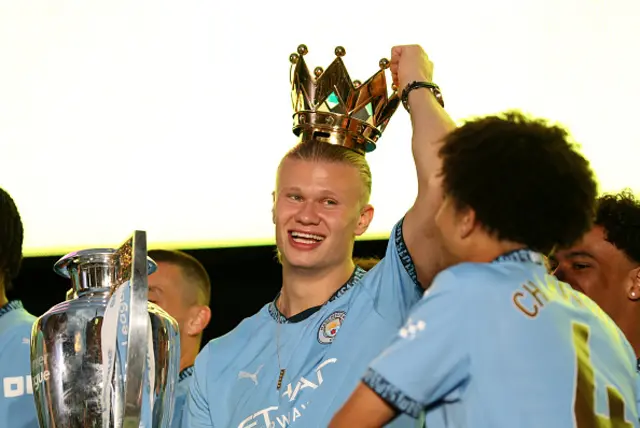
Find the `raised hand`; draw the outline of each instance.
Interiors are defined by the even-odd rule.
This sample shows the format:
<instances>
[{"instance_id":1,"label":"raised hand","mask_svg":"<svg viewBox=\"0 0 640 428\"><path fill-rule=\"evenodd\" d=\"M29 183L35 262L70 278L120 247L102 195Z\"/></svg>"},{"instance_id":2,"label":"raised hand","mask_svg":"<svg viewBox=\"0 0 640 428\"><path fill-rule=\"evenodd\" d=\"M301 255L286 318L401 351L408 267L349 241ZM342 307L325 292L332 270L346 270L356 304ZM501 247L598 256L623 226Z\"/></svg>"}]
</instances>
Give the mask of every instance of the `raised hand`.
<instances>
[{"instance_id":1,"label":"raised hand","mask_svg":"<svg viewBox=\"0 0 640 428\"><path fill-rule=\"evenodd\" d=\"M422 47L418 45L400 45L392 48L390 66L393 82L397 87L400 92L410 83L414 81L425 82L431 82L433 73L433 64L429 59Z\"/></svg>"}]
</instances>

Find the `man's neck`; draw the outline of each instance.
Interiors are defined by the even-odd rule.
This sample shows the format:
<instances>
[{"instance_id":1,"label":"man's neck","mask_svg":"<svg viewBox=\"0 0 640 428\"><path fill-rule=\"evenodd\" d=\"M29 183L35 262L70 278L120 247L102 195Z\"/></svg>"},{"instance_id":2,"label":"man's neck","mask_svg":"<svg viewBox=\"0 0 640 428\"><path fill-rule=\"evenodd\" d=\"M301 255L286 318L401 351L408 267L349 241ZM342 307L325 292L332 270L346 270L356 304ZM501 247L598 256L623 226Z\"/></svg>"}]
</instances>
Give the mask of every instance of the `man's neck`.
<instances>
[{"instance_id":1,"label":"man's neck","mask_svg":"<svg viewBox=\"0 0 640 428\"><path fill-rule=\"evenodd\" d=\"M633 314L627 313L628 316L623 316L617 317L620 319L614 319L614 321L618 326L625 336L631 345L635 353L637 359L640 359L640 327L637 322L638 317L635 313Z\"/></svg>"},{"instance_id":2,"label":"man's neck","mask_svg":"<svg viewBox=\"0 0 640 428\"><path fill-rule=\"evenodd\" d=\"M292 316L300 313L310 308L322 305L341 287L347 282L352 275L355 268L354 262L350 259L341 265L324 270L315 270L295 268L283 263L283 284L280 296L277 302L278 308L282 314L288 318Z\"/></svg>"},{"instance_id":3,"label":"man's neck","mask_svg":"<svg viewBox=\"0 0 640 428\"><path fill-rule=\"evenodd\" d=\"M180 372L185 369L189 367L194 365L198 353L199 347L199 343L189 343L191 338L184 335L180 335L183 336L184 343L181 343L180 366Z\"/></svg>"},{"instance_id":4,"label":"man's neck","mask_svg":"<svg viewBox=\"0 0 640 428\"><path fill-rule=\"evenodd\" d=\"M490 238L479 242L475 247L471 249L463 261L479 263L490 263L500 256L510 252L525 248L526 247L522 244L506 241L498 241Z\"/></svg>"}]
</instances>

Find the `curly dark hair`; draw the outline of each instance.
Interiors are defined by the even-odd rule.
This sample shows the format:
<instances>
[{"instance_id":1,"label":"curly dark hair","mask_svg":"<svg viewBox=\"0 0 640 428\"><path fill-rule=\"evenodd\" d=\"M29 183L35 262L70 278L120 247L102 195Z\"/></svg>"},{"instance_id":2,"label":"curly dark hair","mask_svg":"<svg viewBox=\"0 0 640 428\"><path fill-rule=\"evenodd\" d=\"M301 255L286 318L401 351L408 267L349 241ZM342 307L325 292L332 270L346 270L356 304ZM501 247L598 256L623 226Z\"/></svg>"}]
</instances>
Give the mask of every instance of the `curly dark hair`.
<instances>
[{"instance_id":1,"label":"curly dark hair","mask_svg":"<svg viewBox=\"0 0 640 428\"><path fill-rule=\"evenodd\" d=\"M0 187L0 282L4 283L5 291L11 289L11 281L17 277L21 266L22 258L22 250L24 230L20 215L16 206L10 195Z\"/></svg>"},{"instance_id":2,"label":"curly dark hair","mask_svg":"<svg viewBox=\"0 0 640 428\"><path fill-rule=\"evenodd\" d=\"M577 145L568 141L568 132L562 127L548 124L545 120L529 118L517 111L509 111L502 114L472 120L452 132L446 137L440 152L443 163L443 191L452 197L459 210L469 207L474 210L477 219L489 233L494 234L498 239L521 243L533 250L547 254L556 246L568 246L574 243L591 228L597 193L597 185L588 161L577 151Z\"/></svg>"},{"instance_id":3,"label":"curly dark hair","mask_svg":"<svg viewBox=\"0 0 640 428\"><path fill-rule=\"evenodd\" d=\"M640 263L640 202L635 197L631 190L626 189L618 193L612 194L606 194L598 198L595 219L594 223L604 229L606 240L627 255L627 257L637 263Z\"/></svg>"}]
</instances>

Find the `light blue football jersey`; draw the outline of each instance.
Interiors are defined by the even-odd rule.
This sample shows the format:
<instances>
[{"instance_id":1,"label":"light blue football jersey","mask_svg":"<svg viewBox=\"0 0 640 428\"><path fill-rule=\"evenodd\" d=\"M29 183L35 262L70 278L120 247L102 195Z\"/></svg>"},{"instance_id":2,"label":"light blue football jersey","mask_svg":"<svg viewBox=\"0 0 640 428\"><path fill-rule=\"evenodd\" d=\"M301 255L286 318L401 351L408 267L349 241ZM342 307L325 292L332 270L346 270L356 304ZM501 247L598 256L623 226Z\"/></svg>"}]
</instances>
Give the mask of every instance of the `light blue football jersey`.
<instances>
[{"instance_id":1,"label":"light blue football jersey","mask_svg":"<svg viewBox=\"0 0 640 428\"><path fill-rule=\"evenodd\" d=\"M636 374L636 401L638 412L639 418L640 416L640 360L638 360L638 370Z\"/></svg>"},{"instance_id":2,"label":"light blue football jersey","mask_svg":"<svg viewBox=\"0 0 640 428\"><path fill-rule=\"evenodd\" d=\"M320 308L310 309L287 320L276 308L274 301L266 305L255 315L242 321L232 332L209 343L198 356L182 428L222 427L226 428L327 427L330 420L356 387L368 364L389 342L402 325L412 306L421 299L422 291L417 280L413 263L404 243L401 220L393 229L384 259L367 273L357 267L352 277ZM391 427L416 427L416 420L402 415ZM281 369L285 370L279 390L278 385Z\"/></svg>"},{"instance_id":3,"label":"light blue football jersey","mask_svg":"<svg viewBox=\"0 0 640 428\"><path fill-rule=\"evenodd\" d=\"M188 396L190 383L193 378L194 367L190 366L182 370L179 375L178 382L176 385L175 393L174 410L171 426L174 428L180 428L182 425L183 414L185 410L186 402Z\"/></svg>"},{"instance_id":4,"label":"light blue football jersey","mask_svg":"<svg viewBox=\"0 0 640 428\"><path fill-rule=\"evenodd\" d=\"M477 427L496 428L639 427L636 403L635 357L631 346L613 321L589 298L547 274L539 254L521 250L500 257L493 263L464 263L441 272L423 298L414 308L392 344L372 362L363 381L399 411L417 417L425 408L427 428Z\"/></svg>"},{"instance_id":5,"label":"light blue football jersey","mask_svg":"<svg viewBox=\"0 0 640 428\"><path fill-rule=\"evenodd\" d=\"M0 376L2 380L2 396L0 400L0 427L23 428L39 428L32 388L30 354L30 345L31 329L36 318L27 312L20 301L14 300L0 308Z\"/></svg>"}]
</instances>

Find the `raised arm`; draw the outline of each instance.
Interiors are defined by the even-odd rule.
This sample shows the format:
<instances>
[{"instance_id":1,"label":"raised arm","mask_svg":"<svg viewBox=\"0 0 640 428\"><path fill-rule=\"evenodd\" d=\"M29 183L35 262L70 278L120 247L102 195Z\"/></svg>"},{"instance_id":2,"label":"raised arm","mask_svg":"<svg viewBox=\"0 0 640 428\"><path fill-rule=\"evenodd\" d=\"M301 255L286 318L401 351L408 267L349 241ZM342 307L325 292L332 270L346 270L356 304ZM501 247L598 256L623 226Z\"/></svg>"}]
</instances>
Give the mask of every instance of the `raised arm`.
<instances>
[{"instance_id":1,"label":"raised arm","mask_svg":"<svg viewBox=\"0 0 640 428\"><path fill-rule=\"evenodd\" d=\"M403 225L403 234L407 248L413 260L419 281L424 288L428 287L438 271L442 268L439 249L435 233L435 217L443 199L439 176L441 165L438 153L443 137L457 126L446 112L430 89L419 88L409 91L408 102L413 131L412 140L412 150L417 172L418 184L418 194L413 206L407 213ZM412 82L432 83L433 65L422 48L418 45L394 46L391 57L391 70L394 82L402 92Z\"/></svg>"}]
</instances>

